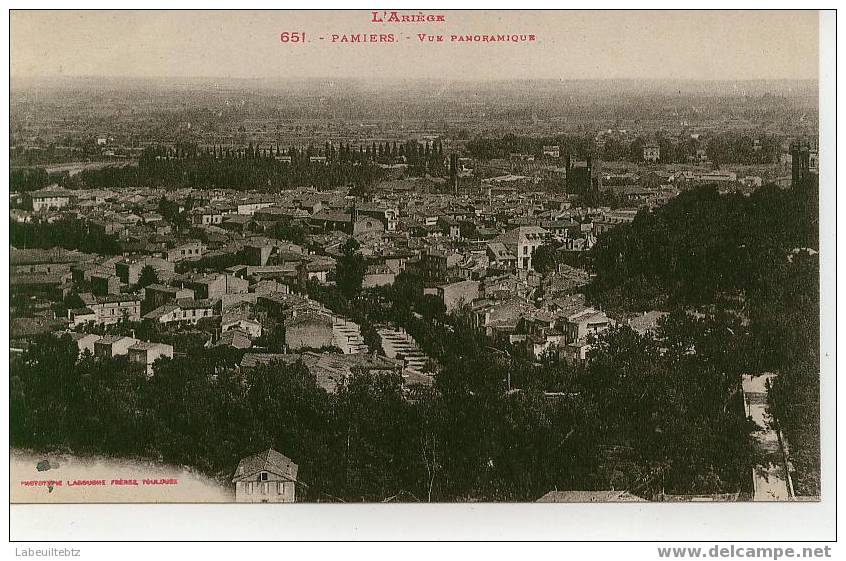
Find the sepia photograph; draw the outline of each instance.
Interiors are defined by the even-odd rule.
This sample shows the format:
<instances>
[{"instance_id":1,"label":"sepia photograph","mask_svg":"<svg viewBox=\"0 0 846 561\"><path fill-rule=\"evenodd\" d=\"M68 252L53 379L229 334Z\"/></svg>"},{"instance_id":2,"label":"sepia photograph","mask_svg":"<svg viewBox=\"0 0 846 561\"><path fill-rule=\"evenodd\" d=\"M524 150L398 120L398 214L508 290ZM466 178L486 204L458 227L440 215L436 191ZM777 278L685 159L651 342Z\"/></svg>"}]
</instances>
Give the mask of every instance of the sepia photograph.
<instances>
[{"instance_id":1,"label":"sepia photograph","mask_svg":"<svg viewBox=\"0 0 846 561\"><path fill-rule=\"evenodd\" d=\"M589 510L597 503L661 503L668 515L682 503L817 503L828 499L821 462L821 386L821 192L834 193L834 180L821 184L821 163L836 156L820 143L821 13L815 10L377 10L9 10L9 497L11 505L262 504L359 505L573 503L559 508Z\"/></svg>"}]
</instances>

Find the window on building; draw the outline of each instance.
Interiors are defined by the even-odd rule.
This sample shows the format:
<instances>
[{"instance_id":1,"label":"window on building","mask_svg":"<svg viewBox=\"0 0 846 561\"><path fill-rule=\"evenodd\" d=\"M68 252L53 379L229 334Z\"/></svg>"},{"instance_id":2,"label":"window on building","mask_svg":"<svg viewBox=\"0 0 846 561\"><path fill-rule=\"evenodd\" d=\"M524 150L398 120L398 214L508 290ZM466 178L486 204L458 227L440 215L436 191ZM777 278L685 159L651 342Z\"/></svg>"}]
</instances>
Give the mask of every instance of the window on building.
<instances>
[{"instance_id":1,"label":"window on building","mask_svg":"<svg viewBox=\"0 0 846 561\"><path fill-rule=\"evenodd\" d=\"M259 476L259 480L262 481L268 481L268 473L266 472L261 472Z\"/></svg>"}]
</instances>

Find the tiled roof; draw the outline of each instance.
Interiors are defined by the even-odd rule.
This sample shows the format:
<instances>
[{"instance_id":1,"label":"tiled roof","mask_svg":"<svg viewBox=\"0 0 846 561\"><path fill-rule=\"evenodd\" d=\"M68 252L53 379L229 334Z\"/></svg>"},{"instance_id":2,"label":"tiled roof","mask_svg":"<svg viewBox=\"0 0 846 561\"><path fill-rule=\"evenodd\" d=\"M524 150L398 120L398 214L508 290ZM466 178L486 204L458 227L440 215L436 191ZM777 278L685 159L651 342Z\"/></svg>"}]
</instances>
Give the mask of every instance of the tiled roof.
<instances>
[{"instance_id":1,"label":"tiled roof","mask_svg":"<svg viewBox=\"0 0 846 561\"><path fill-rule=\"evenodd\" d=\"M133 350L137 351L154 349L160 347L170 347L170 345L166 345L162 343L151 342L147 341L139 341L131 346L128 350Z\"/></svg>"},{"instance_id":2,"label":"tiled roof","mask_svg":"<svg viewBox=\"0 0 846 561\"><path fill-rule=\"evenodd\" d=\"M134 302L140 302L141 297L133 294L119 294L115 295L111 295L95 296L95 302L98 304L117 303Z\"/></svg>"},{"instance_id":3,"label":"tiled roof","mask_svg":"<svg viewBox=\"0 0 846 561\"><path fill-rule=\"evenodd\" d=\"M322 211L317 213L311 217L314 220L320 220L338 222L351 222L351 215L346 213L326 211Z\"/></svg>"},{"instance_id":4,"label":"tiled roof","mask_svg":"<svg viewBox=\"0 0 846 561\"><path fill-rule=\"evenodd\" d=\"M135 339L130 338L118 335L106 335L96 342L96 344L103 345L110 345L122 340L126 339L130 339L136 341Z\"/></svg>"},{"instance_id":5,"label":"tiled roof","mask_svg":"<svg viewBox=\"0 0 846 561\"><path fill-rule=\"evenodd\" d=\"M10 251L10 263L13 265L32 264L49 263L74 263L92 260L95 256L77 251L73 250L66 250L61 248L41 249L22 249L12 248Z\"/></svg>"},{"instance_id":6,"label":"tiled roof","mask_svg":"<svg viewBox=\"0 0 846 561\"><path fill-rule=\"evenodd\" d=\"M23 285L46 284L61 284L65 279L66 273L26 273L24 274L14 274L10 275L10 285L15 286Z\"/></svg>"},{"instance_id":7,"label":"tiled roof","mask_svg":"<svg viewBox=\"0 0 846 561\"><path fill-rule=\"evenodd\" d=\"M252 343L250 338L244 331L233 329L224 332L221 336L218 345L226 345L240 349L247 349L251 347Z\"/></svg>"},{"instance_id":8,"label":"tiled roof","mask_svg":"<svg viewBox=\"0 0 846 561\"><path fill-rule=\"evenodd\" d=\"M267 353L245 353L239 365L243 369L249 369L261 365L267 365L277 362L285 364L292 364L301 359L301 355L293 354Z\"/></svg>"},{"instance_id":9,"label":"tiled roof","mask_svg":"<svg viewBox=\"0 0 846 561\"><path fill-rule=\"evenodd\" d=\"M166 304L146 313L143 317L143 319L158 319L167 314L177 309L178 306L171 304Z\"/></svg>"},{"instance_id":10,"label":"tiled roof","mask_svg":"<svg viewBox=\"0 0 846 561\"><path fill-rule=\"evenodd\" d=\"M646 502L645 500L626 491L550 491L536 502L576 503L609 502Z\"/></svg>"},{"instance_id":11,"label":"tiled roof","mask_svg":"<svg viewBox=\"0 0 846 561\"><path fill-rule=\"evenodd\" d=\"M239 463L233 478L233 482L241 481L261 472L266 471L293 481L297 481L298 466L291 459L272 449L268 449L264 451L242 459Z\"/></svg>"},{"instance_id":12,"label":"tiled roof","mask_svg":"<svg viewBox=\"0 0 846 561\"><path fill-rule=\"evenodd\" d=\"M170 286L162 284L156 283L145 286L146 291L147 290L165 292L174 294L182 290L178 287Z\"/></svg>"}]
</instances>

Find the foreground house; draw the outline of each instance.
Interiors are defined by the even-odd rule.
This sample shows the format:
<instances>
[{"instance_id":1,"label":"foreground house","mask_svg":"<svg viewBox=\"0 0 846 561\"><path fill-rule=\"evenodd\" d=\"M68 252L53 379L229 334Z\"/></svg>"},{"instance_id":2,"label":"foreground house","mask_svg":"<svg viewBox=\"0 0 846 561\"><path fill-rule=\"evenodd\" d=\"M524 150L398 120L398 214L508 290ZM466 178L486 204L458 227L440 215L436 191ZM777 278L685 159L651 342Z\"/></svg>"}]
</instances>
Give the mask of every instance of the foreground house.
<instances>
[{"instance_id":1,"label":"foreground house","mask_svg":"<svg viewBox=\"0 0 846 561\"><path fill-rule=\"evenodd\" d=\"M236 489L236 502L257 503L293 503L295 499L295 488L297 481L298 466L289 458L272 449L264 451L245 458L241 459L236 469L233 479Z\"/></svg>"}]
</instances>

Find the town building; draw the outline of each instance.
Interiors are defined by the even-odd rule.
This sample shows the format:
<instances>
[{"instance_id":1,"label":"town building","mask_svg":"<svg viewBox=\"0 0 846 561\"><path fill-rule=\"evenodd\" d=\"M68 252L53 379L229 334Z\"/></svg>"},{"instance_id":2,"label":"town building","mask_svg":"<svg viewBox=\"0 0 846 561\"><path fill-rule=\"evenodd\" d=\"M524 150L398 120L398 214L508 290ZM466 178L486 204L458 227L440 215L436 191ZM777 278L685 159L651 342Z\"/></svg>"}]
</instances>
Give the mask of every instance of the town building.
<instances>
[{"instance_id":1,"label":"town building","mask_svg":"<svg viewBox=\"0 0 846 561\"><path fill-rule=\"evenodd\" d=\"M101 296L90 295L90 298L83 299L87 306L83 310L87 309L89 313L85 313L80 316L74 316L73 322L77 325L89 321L99 325L106 325L115 324L121 321L140 321L141 298L132 294L110 294Z\"/></svg>"},{"instance_id":2,"label":"town building","mask_svg":"<svg viewBox=\"0 0 846 561\"><path fill-rule=\"evenodd\" d=\"M535 252L548 238L549 232L543 228L536 226L519 226L497 237L495 241L501 243L506 249L508 255L514 255L517 259L517 268L524 270L533 269L532 258Z\"/></svg>"},{"instance_id":3,"label":"town building","mask_svg":"<svg viewBox=\"0 0 846 561\"><path fill-rule=\"evenodd\" d=\"M134 286L137 285L140 279L141 273L145 266L150 266L155 271L159 281L170 279L175 273L175 264L171 261L165 260L157 257L147 256L137 257L126 258L114 264L115 273L123 284Z\"/></svg>"},{"instance_id":4,"label":"town building","mask_svg":"<svg viewBox=\"0 0 846 561\"><path fill-rule=\"evenodd\" d=\"M193 241L180 244L166 252L167 261L176 262L188 259L198 259L202 256L206 249L202 243L198 241Z\"/></svg>"},{"instance_id":5,"label":"town building","mask_svg":"<svg viewBox=\"0 0 846 561\"><path fill-rule=\"evenodd\" d=\"M177 287L154 283L144 288L144 304L146 309L151 310L158 308L168 303L173 302L179 299L194 299L195 295L193 290L182 287Z\"/></svg>"},{"instance_id":6,"label":"town building","mask_svg":"<svg viewBox=\"0 0 846 561\"><path fill-rule=\"evenodd\" d=\"M333 346L333 323L331 317L323 314L313 313L302 313L285 321L285 344L289 351L295 351L301 349L319 349Z\"/></svg>"},{"instance_id":7,"label":"town building","mask_svg":"<svg viewBox=\"0 0 846 561\"><path fill-rule=\"evenodd\" d=\"M112 335L108 335L101 338L93 343L94 355L97 358L111 358L117 356L123 356L127 355L129 348L140 341L132 337L128 337Z\"/></svg>"},{"instance_id":8,"label":"town building","mask_svg":"<svg viewBox=\"0 0 846 561\"><path fill-rule=\"evenodd\" d=\"M57 210L69 206L72 200L72 193L59 189L55 186L50 188L41 189L29 192L26 196L28 209L37 212L48 210Z\"/></svg>"},{"instance_id":9,"label":"town building","mask_svg":"<svg viewBox=\"0 0 846 561\"><path fill-rule=\"evenodd\" d=\"M441 285L436 288L438 297L444 304L447 313L454 312L461 304L471 304L475 299L479 297L479 292L480 282L473 280L465 280L457 282Z\"/></svg>"},{"instance_id":10,"label":"town building","mask_svg":"<svg viewBox=\"0 0 846 561\"><path fill-rule=\"evenodd\" d=\"M219 301L204 299L200 300L188 299L179 299L172 303L166 304L149 312L143 316L144 320L163 324L182 323L197 324L202 318L214 318L219 307Z\"/></svg>"},{"instance_id":11,"label":"town building","mask_svg":"<svg viewBox=\"0 0 846 561\"><path fill-rule=\"evenodd\" d=\"M232 275L222 274L209 274L190 282L194 292L194 297L198 299L211 299L220 298L227 294L240 294L247 293L249 289L249 281Z\"/></svg>"},{"instance_id":12,"label":"town building","mask_svg":"<svg viewBox=\"0 0 846 561\"><path fill-rule=\"evenodd\" d=\"M269 449L245 458L241 459L236 469L232 480L236 488L235 501L241 503L295 503L298 467L291 459L272 449Z\"/></svg>"},{"instance_id":13,"label":"town building","mask_svg":"<svg viewBox=\"0 0 846 561\"><path fill-rule=\"evenodd\" d=\"M648 143L643 146L643 152L642 157L645 162L655 163L659 161L661 156L660 151L660 147L656 144Z\"/></svg>"},{"instance_id":14,"label":"town building","mask_svg":"<svg viewBox=\"0 0 846 561\"><path fill-rule=\"evenodd\" d=\"M127 348L127 354L129 362L143 366L147 375L150 376L153 374L153 365L156 360L163 357L173 358L173 346L163 343L145 342L141 341Z\"/></svg>"}]
</instances>

